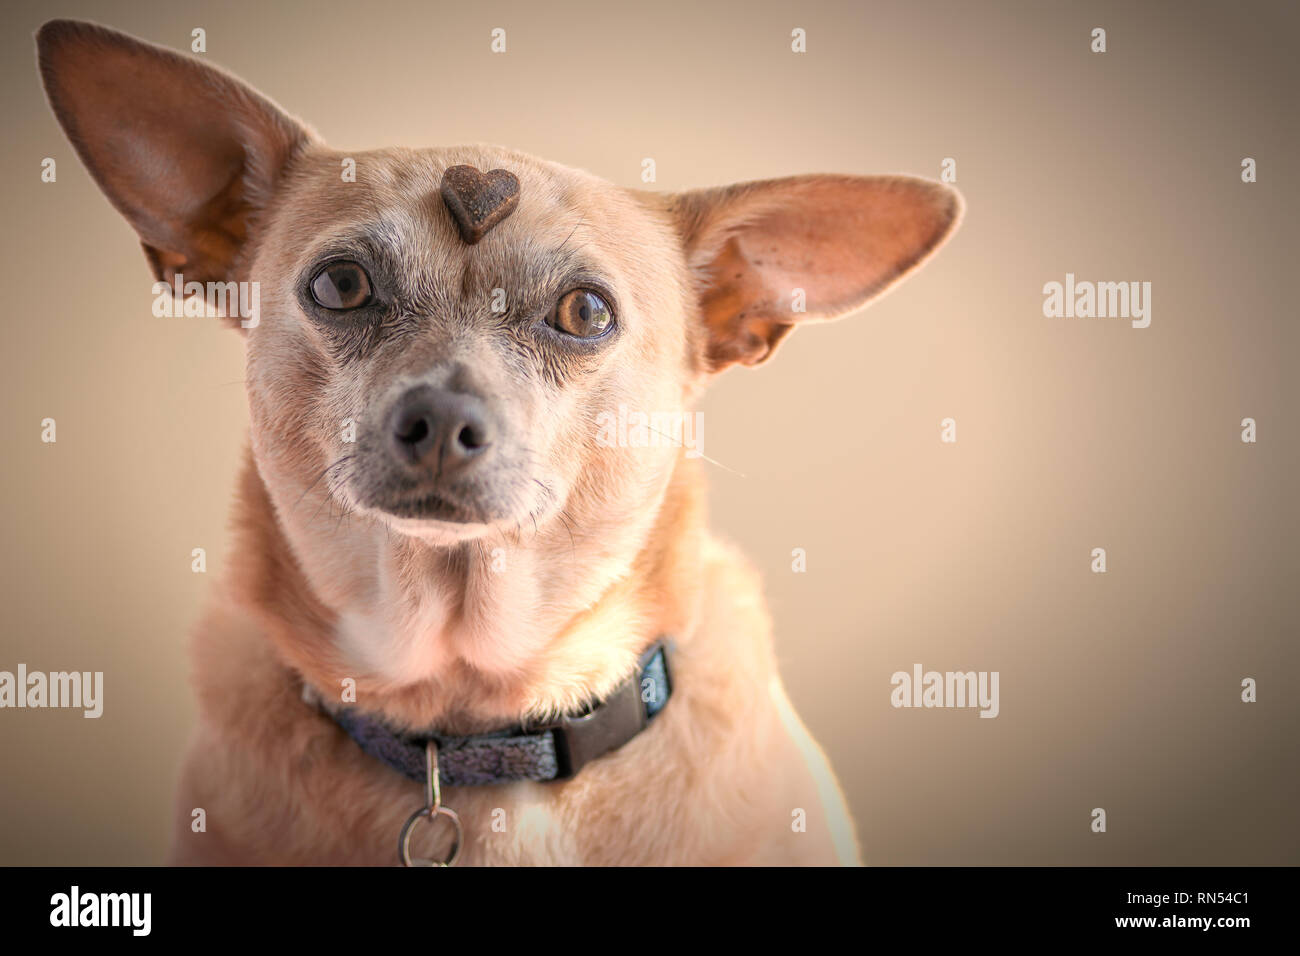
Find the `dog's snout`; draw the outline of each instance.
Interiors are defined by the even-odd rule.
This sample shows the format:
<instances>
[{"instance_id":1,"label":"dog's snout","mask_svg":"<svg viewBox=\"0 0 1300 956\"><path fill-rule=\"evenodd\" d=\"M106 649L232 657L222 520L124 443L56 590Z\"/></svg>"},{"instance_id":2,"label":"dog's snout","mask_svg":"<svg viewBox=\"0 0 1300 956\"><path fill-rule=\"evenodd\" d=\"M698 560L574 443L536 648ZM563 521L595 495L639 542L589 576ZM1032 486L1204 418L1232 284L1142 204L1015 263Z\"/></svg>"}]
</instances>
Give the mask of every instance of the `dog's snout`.
<instances>
[{"instance_id":1,"label":"dog's snout","mask_svg":"<svg viewBox=\"0 0 1300 956\"><path fill-rule=\"evenodd\" d=\"M495 428L489 411L482 400L473 395L422 385L407 391L396 402L389 416L389 433L393 452L403 464L433 467L443 476L484 455L492 444Z\"/></svg>"}]
</instances>

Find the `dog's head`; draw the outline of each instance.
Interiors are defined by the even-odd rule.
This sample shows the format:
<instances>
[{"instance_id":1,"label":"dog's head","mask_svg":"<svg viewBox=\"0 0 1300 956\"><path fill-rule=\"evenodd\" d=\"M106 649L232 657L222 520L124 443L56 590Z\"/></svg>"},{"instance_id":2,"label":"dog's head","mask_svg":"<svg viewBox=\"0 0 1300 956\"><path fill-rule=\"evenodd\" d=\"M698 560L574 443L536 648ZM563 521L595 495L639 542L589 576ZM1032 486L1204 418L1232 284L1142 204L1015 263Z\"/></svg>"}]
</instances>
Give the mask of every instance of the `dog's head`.
<instances>
[{"instance_id":1,"label":"dog's head","mask_svg":"<svg viewBox=\"0 0 1300 956\"><path fill-rule=\"evenodd\" d=\"M501 529L532 528L555 522L633 524L663 489L680 453L669 440L619 448L620 423L686 411L710 376L729 366L761 364L796 325L856 311L918 266L954 229L961 203L949 187L906 177L805 176L674 194L629 190L571 168L491 146L342 153L325 147L311 130L229 75L191 59L92 25L54 20L38 33L40 66L51 104L78 153L107 196L137 230L157 279L172 284L255 283L256 315L234 314L246 331L254 455L284 517L304 495L322 494L389 533L449 547ZM460 221L476 213L489 216L485 230Z\"/></svg>"}]
</instances>

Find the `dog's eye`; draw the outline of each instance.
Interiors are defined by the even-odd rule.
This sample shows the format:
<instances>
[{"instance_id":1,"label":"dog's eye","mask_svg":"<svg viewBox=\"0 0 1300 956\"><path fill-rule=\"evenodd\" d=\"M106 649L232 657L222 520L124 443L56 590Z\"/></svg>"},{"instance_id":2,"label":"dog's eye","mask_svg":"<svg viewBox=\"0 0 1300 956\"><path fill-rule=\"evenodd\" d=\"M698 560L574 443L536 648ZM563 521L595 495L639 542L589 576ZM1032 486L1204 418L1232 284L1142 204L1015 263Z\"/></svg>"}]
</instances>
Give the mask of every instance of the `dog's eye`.
<instances>
[{"instance_id":1,"label":"dog's eye","mask_svg":"<svg viewBox=\"0 0 1300 956\"><path fill-rule=\"evenodd\" d=\"M316 303L324 308L337 311L355 309L364 305L371 299L371 288L369 279L362 266L350 261L338 261L327 266L316 275L311 284L312 296Z\"/></svg>"},{"instance_id":2,"label":"dog's eye","mask_svg":"<svg viewBox=\"0 0 1300 956\"><path fill-rule=\"evenodd\" d=\"M613 313L611 307L599 294L587 289L573 289L561 297L548 319L548 323L557 330L578 338L594 338L603 335L613 324Z\"/></svg>"}]
</instances>

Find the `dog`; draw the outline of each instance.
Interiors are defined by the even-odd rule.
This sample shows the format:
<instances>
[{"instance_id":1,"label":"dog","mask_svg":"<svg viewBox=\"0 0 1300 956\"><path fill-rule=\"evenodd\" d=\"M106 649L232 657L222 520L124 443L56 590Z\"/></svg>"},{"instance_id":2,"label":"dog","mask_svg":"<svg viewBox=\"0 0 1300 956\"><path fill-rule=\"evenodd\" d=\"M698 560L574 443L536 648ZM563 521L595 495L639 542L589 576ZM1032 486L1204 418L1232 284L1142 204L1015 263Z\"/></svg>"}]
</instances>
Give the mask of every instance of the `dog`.
<instances>
[{"instance_id":1,"label":"dog","mask_svg":"<svg viewBox=\"0 0 1300 956\"><path fill-rule=\"evenodd\" d=\"M202 298L213 287L255 285L258 316L225 316L246 342L250 440L238 491L230 563L194 634L193 667L200 717L179 779L173 864L815 865L860 863L855 831L830 765L793 711L779 677L760 582L744 559L705 529L703 460L668 441L600 441L601 424L619 409L687 416L718 372L765 362L796 325L852 314L919 268L957 228L963 203L952 187L907 176L805 175L674 193L626 189L575 169L490 145L341 153L254 89L215 67L94 24L55 19L37 32L39 68L51 108L95 182L136 231L159 287Z\"/></svg>"}]
</instances>

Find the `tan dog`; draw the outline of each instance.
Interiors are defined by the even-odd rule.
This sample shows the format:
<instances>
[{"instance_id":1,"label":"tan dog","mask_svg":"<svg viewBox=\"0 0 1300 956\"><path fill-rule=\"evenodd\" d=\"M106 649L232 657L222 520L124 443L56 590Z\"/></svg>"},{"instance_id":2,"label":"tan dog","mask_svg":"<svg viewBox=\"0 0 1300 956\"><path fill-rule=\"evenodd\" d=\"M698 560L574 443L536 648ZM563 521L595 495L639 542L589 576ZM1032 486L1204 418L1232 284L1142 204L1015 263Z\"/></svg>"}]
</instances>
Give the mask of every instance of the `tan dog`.
<instances>
[{"instance_id":1,"label":"tan dog","mask_svg":"<svg viewBox=\"0 0 1300 956\"><path fill-rule=\"evenodd\" d=\"M246 85L197 61L90 24L53 20L38 32L39 64L53 110L97 183L138 232L155 275L166 283L257 283L260 314L244 318L252 443L238 497L232 566L196 634L193 665L202 714L180 785L174 860L189 863L394 863L398 830L426 801L425 788L368 754L325 712L352 705L400 732L468 735L542 724L607 699L636 675L638 655L661 636L672 636L671 698L640 732L569 778L444 787L440 798L465 824L461 861L480 864L820 864L857 861L855 836L832 772L791 709L778 675L757 576L704 530L701 462L664 441L624 448L599 436L614 411L686 413L719 370L763 362L796 324L854 312L916 268L956 227L961 201L948 187L905 177L804 176L668 195L631 191L569 168L492 146L340 153ZM438 861L450 854L450 825L420 835Z\"/></svg>"}]
</instances>

